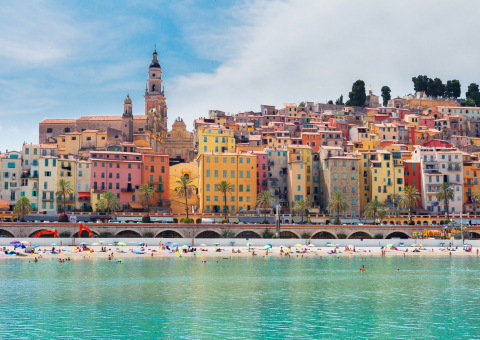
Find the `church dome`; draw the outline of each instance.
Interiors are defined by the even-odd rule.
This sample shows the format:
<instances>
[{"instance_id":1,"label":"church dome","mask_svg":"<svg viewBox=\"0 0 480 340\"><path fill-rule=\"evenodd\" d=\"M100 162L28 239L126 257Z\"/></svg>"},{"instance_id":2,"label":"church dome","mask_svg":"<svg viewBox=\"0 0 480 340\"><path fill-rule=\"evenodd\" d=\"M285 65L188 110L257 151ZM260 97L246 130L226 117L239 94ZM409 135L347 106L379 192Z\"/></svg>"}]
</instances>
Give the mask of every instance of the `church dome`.
<instances>
[{"instance_id":1,"label":"church dome","mask_svg":"<svg viewBox=\"0 0 480 340\"><path fill-rule=\"evenodd\" d=\"M132 102L132 101L128 94L127 95L127 96L124 101L125 104L131 104Z\"/></svg>"}]
</instances>

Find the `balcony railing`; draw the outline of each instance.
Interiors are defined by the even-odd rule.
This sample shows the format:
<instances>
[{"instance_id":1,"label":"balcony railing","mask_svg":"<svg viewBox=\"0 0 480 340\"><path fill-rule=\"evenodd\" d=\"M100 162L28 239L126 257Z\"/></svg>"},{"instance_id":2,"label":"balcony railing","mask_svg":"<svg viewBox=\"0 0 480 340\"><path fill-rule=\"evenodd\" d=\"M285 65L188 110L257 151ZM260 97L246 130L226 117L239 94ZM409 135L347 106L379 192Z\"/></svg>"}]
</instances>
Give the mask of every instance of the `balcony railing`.
<instances>
[{"instance_id":1,"label":"balcony railing","mask_svg":"<svg viewBox=\"0 0 480 340\"><path fill-rule=\"evenodd\" d=\"M453 166L448 166L447 170L448 169L450 171L461 171L461 167L457 166L451 167Z\"/></svg>"},{"instance_id":2,"label":"balcony railing","mask_svg":"<svg viewBox=\"0 0 480 340\"><path fill-rule=\"evenodd\" d=\"M121 192L135 192L135 188L123 188L122 187Z\"/></svg>"}]
</instances>

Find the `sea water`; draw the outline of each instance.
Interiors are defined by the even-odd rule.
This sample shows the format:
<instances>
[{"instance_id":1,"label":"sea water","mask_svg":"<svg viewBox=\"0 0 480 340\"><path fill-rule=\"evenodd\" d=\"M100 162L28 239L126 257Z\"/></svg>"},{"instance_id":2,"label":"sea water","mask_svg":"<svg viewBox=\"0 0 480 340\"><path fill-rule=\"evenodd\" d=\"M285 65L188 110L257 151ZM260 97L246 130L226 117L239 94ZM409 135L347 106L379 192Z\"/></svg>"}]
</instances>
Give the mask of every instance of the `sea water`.
<instances>
[{"instance_id":1,"label":"sea water","mask_svg":"<svg viewBox=\"0 0 480 340\"><path fill-rule=\"evenodd\" d=\"M259 256L255 258L208 259L204 265L199 258L124 258L121 265L104 259L78 260L61 263L46 258L35 264L21 259L0 260L0 338L35 339L278 339L290 338L311 339L351 339L355 338L408 339L463 339L480 338L480 259L476 257L406 257L345 258L310 256L306 258L274 258ZM366 269L364 274L358 270L363 264Z\"/></svg>"}]
</instances>

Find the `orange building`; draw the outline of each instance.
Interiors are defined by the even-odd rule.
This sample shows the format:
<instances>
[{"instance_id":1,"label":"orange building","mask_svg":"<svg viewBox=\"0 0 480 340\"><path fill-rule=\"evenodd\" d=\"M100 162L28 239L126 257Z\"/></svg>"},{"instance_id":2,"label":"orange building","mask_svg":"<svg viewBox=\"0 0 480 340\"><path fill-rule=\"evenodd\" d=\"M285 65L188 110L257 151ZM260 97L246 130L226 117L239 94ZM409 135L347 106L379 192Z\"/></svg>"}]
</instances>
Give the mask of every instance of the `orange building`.
<instances>
[{"instance_id":1,"label":"orange building","mask_svg":"<svg viewBox=\"0 0 480 340\"><path fill-rule=\"evenodd\" d=\"M158 212L166 211L170 209L169 188L170 183L169 178L170 177L169 170L169 156L165 154L157 153L142 154L143 161L142 178L142 184L148 184L155 189L155 198L149 202L150 210Z\"/></svg>"}]
</instances>

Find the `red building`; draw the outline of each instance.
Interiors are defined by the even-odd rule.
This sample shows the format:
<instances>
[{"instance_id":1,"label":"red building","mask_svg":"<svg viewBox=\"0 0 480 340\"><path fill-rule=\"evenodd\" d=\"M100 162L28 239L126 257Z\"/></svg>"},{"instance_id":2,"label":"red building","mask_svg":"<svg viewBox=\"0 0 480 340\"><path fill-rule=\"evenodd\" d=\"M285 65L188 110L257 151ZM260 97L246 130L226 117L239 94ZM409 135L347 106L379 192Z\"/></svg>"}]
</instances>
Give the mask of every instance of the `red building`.
<instances>
[{"instance_id":1,"label":"red building","mask_svg":"<svg viewBox=\"0 0 480 340\"><path fill-rule=\"evenodd\" d=\"M405 117L406 114L410 114L410 110L408 109L397 109L398 117L401 121L404 121Z\"/></svg>"},{"instance_id":2,"label":"red building","mask_svg":"<svg viewBox=\"0 0 480 340\"><path fill-rule=\"evenodd\" d=\"M170 209L169 192L169 155L158 153L144 153L142 156L143 165L142 172L142 184L148 184L155 189L155 197L149 202L150 212L166 212Z\"/></svg>"},{"instance_id":3,"label":"red building","mask_svg":"<svg viewBox=\"0 0 480 340\"><path fill-rule=\"evenodd\" d=\"M445 147L449 148L453 147L451 144L446 141L437 139L434 139L424 143L423 146L428 147Z\"/></svg>"},{"instance_id":4,"label":"red building","mask_svg":"<svg viewBox=\"0 0 480 340\"><path fill-rule=\"evenodd\" d=\"M417 190L420 196L423 196L422 192L421 179L421 165L420 161L406 160L404 162L404 171L405 187L408 186L415 187ZM418 200L419 208L421 205L421 200Z\"/></svg>"}]
</instances>

